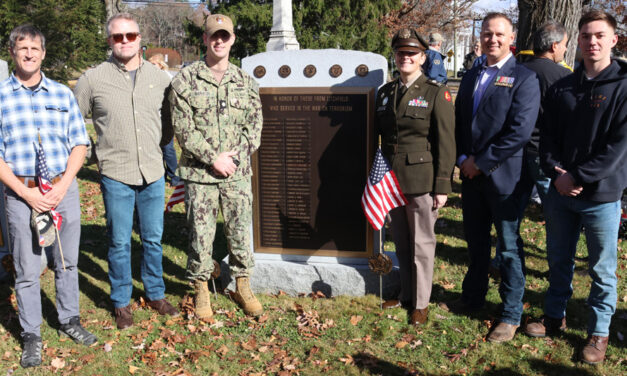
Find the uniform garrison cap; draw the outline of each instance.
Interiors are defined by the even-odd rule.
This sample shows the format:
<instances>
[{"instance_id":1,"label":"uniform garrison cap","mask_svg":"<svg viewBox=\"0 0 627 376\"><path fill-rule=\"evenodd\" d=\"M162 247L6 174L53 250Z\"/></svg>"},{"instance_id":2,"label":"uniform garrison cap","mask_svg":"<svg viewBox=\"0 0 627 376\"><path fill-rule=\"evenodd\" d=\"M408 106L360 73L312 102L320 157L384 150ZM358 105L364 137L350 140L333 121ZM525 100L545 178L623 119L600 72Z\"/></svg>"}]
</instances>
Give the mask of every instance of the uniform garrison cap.
<instances>
[{"instance_id":1,"label":"uniform garrison cap","mask_svg":"<svg viewBox=\"0 0 627 376\"><path fill-rule=\"evenodd\" d=\"M392 39L392 48L396 51L411 51L418 52L426 50L430 47L428 44L415 30L407 28L403 28L396 32Z\"/></svg>"}]
</instances>

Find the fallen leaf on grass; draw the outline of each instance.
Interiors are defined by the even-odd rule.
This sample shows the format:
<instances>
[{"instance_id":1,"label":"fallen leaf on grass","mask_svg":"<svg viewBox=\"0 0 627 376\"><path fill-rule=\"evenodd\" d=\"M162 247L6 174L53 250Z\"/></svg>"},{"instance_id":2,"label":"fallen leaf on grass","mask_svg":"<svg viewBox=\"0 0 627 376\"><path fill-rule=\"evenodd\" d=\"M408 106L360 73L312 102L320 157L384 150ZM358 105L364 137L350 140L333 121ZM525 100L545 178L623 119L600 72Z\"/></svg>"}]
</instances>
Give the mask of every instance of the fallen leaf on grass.
<instances>
[{"instance_id":1,"label":"fallen leaf on grass","mask_svg":"<svg viewBox=\"0 0 627 376\"><path fill-rule=\"evenodd\" d=\"M65 367L65 361L61 358L56 357L51 361L51 365L55 370L61 369Z\"/></svg>"},{"instance_id":2,"label":"fallen leaf on grass","mask_svg":"<svg viewBox=\"0 0 627 376\"><path fill-rule=\"evenodd\" d=\"M139 368L132 365L130 365L129 368L129 373L131 374L135 374L139 369Z\"/></svg>"},{"instance_id":3,"label":"fallen leaf on grass","mask_svg":"<svg viewBox=\"0 0 627 376\"><path fill-rule=\"evenodd\" d=\"M350 323L354 326L356 326L363 318L363 316L359 315L352 315L350 319Z\"/></svg>"},{"instance_id":4,"label":"fallen leaf on grass","mask_svg":"<svg viewBox=\"0 0 627 376\"><path fill-rule=\"evenodd\" d=\"M3 355L2 360L7 360L12 356L12 352L8 351L4 351L6 352Z\"/></svg>"},{"instance_id":5,"label":"fallen leaf on grass","mask_svg":"<svg viewBox=\"0 0 627 376\"><path fill-rule=\"evenodd\" d=\"M395 348L400 349L401 349L408 345L409 343L405 341L400 341L395 344Z\"/></svg>"},{"instance_id":6,"label":"fallen leaf on grass","mask_svg":"<svg viewBox=\"0 0 627 376\"><path fill-rule=\"evenodd\" d=\"M243 342L241 343L241 347L245 350L251 351L256 349L257 343L255 337L251 337L251 339L247 342Z\"/></svg>"},{"instance_id":7,"label":"fallen leaf on grass","mask_svg":"<svg viewBox=\"0 0 627 376\"><path fill-rule=\"evenodd\" d=\"M447 280L443 280L445 281L440 281L440 285L446 290L450 290L454 288L455 288L455 283L450 282Z\"/></svg>"},{"instance_id":8,"label":"fallen leaf on grass","mask_svg":"<svg viewBox=\"0 0 627 376\"><path fill-rule=\"evenodd\" d=\"M422 345L422 341L419 339L420 340L416 340L411 343L410 346L411 349L415 349L417 347Z\"/></svg>"},{"instance_id":9,"label":"fallen leaf on grass","mask_svg":"<svg viewBox=\"0 0 627 376\"><path fill-rule=\"evenodd\" d=\"M267 314L262 314L264 315L259 316L257 320L259 324L260 323L263 323L267 321L269 317L268 316Z\"/></svg>"},{"instance_id":10,"label":"fallen leaf on grass","mask_svg":"<svg viewBox=\"0 0 627 376\"><path fill-rule=\"evenodd\" d=\"M527 349L533 354L537 353L538 352L538 348L532 346L528 344L524 344L520 347L523 349Z\"/></svg>"},{"instance_id":11,"label":"fallen leaf on grass","mask_svg":"<svg viewBox=\"0 0 627 376\"><path fill-rule=\"evenodd\" d=\"M216 352L217 353L222 357L229 351L228 347L226 345L222 345Z\"/></svg>"},{"instance_id":12,"label":"fallen leaf on grass","mask_svg":"<svg viewBox=\"0 0 627 376\"><path fill-rule=\"evenodd\" d=\"M350 354L346 354L345 357L343 357L339 358L339 360L347 365L351 365L354 364L354 360L352 356Z\"/></svg>"},{"instance_id":13,"label":"fallen leaf on grass","mask_svg":"<svg viewBox=\"0 0 627 376\"><path fill-rule=\"evenodd\" d=\"M103 350L106 352L111 352L112 350L112 342L106 342L103 347Z\"/></svg>"}]
</instances>

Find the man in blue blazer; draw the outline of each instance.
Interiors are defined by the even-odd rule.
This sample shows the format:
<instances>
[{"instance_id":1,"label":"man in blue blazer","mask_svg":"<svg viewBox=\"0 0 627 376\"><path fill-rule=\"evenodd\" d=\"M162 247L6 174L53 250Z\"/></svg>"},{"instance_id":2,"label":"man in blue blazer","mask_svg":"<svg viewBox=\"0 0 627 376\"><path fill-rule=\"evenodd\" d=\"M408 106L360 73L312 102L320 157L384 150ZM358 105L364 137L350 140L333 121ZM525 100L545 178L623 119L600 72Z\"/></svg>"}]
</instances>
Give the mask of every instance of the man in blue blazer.
<instances>
[{"instance_id":1,"label":"man in blue blazer","mask_svg":"<svg viewBox=\"0 0 627 376\"><path fill-rule=\"evenodd\" d=\"M463 77L456 101L456 123L457 161L462 176L462 205L464 229L470 257L470 264L462 285L462 298L450 309L473 310L483 307L488 286L488 269L490 261L491 240L490 231L493 222L497 233L497 250L502 260L500 267L501 281L499 290L503 304L503 308L498 325L494 326L487 339L492 342L504 342L512 339L519 325L523 309L522 301L525 282L523 243L518 232L521 216L518 209L524 196L520 184L523 148L529 140L537 118L540 102L540 87L535 74L517 62L509 50L514 38L512 22L504 13L489 13L483 20L480 39L486 58L485 63L472 69Z\"/></svg>"}]
</instances>

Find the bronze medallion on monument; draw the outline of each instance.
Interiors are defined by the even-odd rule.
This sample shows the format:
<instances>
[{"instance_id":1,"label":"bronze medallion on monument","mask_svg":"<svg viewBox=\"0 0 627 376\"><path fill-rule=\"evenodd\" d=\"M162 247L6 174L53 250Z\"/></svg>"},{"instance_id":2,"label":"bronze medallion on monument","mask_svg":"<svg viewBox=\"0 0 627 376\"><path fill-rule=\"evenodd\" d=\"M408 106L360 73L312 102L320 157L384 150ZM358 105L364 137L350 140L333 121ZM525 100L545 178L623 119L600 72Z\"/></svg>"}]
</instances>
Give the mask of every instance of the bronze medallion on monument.
<instances>
[{"instance_id":1,"label":"bronze medallion on monument","mask_svg":"<svg viewBox=\"0 0 627 376\"><path fill-rule=\"evenodd\" d=\"M279 68L279 76L283 78L284 78L288 77L291 73L291 69L288 65L284 65Z\"/></svg>"},{"instance_id":2,"label":"bronze medallion on monument","mask_svg":"<svg viewBox=\"0 0 627 376\"><path fill-rule=\"evenodd\" d=\"M356 69L355 72L357 76L363 77L367 76L369 72L369 70L368 66L364 64L360 64Z\"/></svg>"},{"instance_id":3,"label":"bronze medallion on monument","mask_svg":"<svg viewBox=\"0 0 627 376\"><path fill-rule=\"evenodd\" d=\"M309 64L304 68L303 72L306 77L309 78L313 77L317 72L317 70L315 66L311 64Z\"/></svg>"},{"instance_id":4,"label":"bronze medallion on monument","mask_svg":"<svg viewBox=\"0 0 627 376\"><path fill-rule=\"evenodd\" d=\"M261 78L266 75L266 70L264 66L260 65L256 67L253 72L255 77L257 78Z\"/></svg>"},{"instance_id":5,"label":"bronze medallion on monument","mask_svg":"<svg viewBox=\"0 0 627 376\"><path fill-rule=\"evenodd\" d=\"M330 67L332 68L329 69L329 73L331 77L335 78L339 77L342 73L342 67L338 64L336 64Z\"/></svg>"}]
</instances>

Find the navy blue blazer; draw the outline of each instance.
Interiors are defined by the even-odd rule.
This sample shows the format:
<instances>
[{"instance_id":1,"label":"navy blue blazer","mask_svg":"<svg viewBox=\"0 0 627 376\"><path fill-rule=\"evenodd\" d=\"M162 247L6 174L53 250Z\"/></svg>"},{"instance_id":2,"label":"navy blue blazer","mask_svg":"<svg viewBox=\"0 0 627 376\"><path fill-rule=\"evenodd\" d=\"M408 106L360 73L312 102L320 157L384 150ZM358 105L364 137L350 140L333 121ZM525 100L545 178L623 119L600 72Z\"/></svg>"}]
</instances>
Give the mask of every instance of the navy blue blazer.
<instances>
[{"instance_id":1,"label":"navy blue blazer","mask_svg":"<svg viewBox=\"0 0 627 376\"><path fill-rule=\"evenodd\" d=\"M540 91L539 82L534 72L526 68L511 57L496 74L485 91L478 106L475 116L473 118L473 91L481 70L481 66L474 67L463 76L457 96L455 109L456 115L456 133L457 155L475 156L475 162L483 174L473 179L486 179L487 188L498 194L511 194L520 178L521 174L523 148L529 140L535 125L540 105Z\"/></svg>"}]
</instances>

